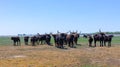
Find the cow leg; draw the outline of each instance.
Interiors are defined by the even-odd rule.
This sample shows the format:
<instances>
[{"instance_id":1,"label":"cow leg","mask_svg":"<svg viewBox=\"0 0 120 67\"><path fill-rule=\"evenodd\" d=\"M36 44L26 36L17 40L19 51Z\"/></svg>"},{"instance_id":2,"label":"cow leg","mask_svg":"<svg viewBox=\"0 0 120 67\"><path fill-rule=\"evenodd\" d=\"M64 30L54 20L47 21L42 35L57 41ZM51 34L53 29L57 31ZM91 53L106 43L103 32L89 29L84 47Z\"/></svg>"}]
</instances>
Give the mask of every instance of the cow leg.
<instances>
[{"instance_id":1,"label":"cow leg","mask_svg":"<svg viewBox=\"0 0 120 67\"><path fill-rule=\"evenodd\" d=\"M103 41L101 41L101 45L103 48Z\"/></svg>"},{"instance_id":2,"label":"cow leg","mask_svg":"<svg viewBox=\"0 0 120 67\"><path fill-rule=\"evenodd\" d=\"M60 39L60 48L63 48L63 43L64 43L62 39Z\"/></svg>"},{"instance_id":3,"label":"cow leg","mask_svg":"<svg viewBox=\"0 0 120 67\"><path fill-rule=\"evenodd\" d=\"M43 44L43 40L41 40L41 46Z\"/></svg>"},{"instance_id":4,"label":"cow leg","mask_svg":"<svg viewBox=\"0 0 120 67\"><path fill-rule=\"evenodd\" d=\"M72 45L71 47L73 48L74 47L74 43L72 42L71 46Z\"/></svg>"},{"instance_id":5,"label":"cow leg","mask_svg":"<svg viewBox=\"0 0 120 67\"><path fill-rule=\"evenodd\" d=\"M108 47L111 47L111 43L112 42L108 41Z\"/></svg>"},{"instance_id":6,"label":"cow leg","mask_svg":"<svg viewBox=\"0 0 120 67\"><path fill-rule=\"evenodd\" d=\"M70 42L69 40L68 45L70 48Z\"/></svg>"},{"instance_id":7,"label":"cow leg","mask_svg":"<svg viewBox=\"0 0 120 67\"><path fill-rule=\"evenodd\" d=\"M100 42L100 48L101 46L101 40Z\"/></svg>"},{"instance_id":8,"label":"cow leg","mask_svg":"<svg viewBox=\"0 0 120 67\"><path fill-rule=\"evenodd\" d=\"M106 41L104 41L104 46L106 46Z\"/></svg>"},{"instance_id":9,"label":"cow leg","mask_svg":"<svg viewBox=\"0 0 120 67\"><path fill-rule=\"evenodd\" d=\"M55 42L55 47L57 47L57 42Z\"/></svg>"},{"instance_id":10,"label":"cow leg","mask_svg":"<svg viewBox=\"0 0 120 67\"><path fill-rule=\"evenodd\" d=\"M56 47L59 48L59 42L57 40L56 45Z\"/></svg>"},{"instance_id":11,"label":"cow leg","mask_svg":"<svg viewBox=\"0 0 120 67\"><path fill-rule=\"evenodd\" d=\"M18 42L16 42L16 46L18 46Z\"/></svg>"},{"instance_id":12,"label":"cow leg","mask_svg":"<svg viewBox=\"0 0 120 67\"><path fill-rule=\"evenodd\" d=\"M26 42L26 45L28 45L28 42Z\"/></svg>"},{"instance_id":13,"label":"cow leg","mask_svg":"<svg viewBox=\"0 0 120 67\"><path fill-rule=\"evenodd\" d=\"M28 42L25 38L24 42L25 40L25 45L28 45Z\"/></svg>"},{"instance_id":14,"label":"cow leg","mask_svg":"<svg viewBox=\"0 0 120 67\"><path fill-rule=\"evenodd\" d=\"M90 40L89 43L89 47L91 47L92 42Z\"/></svg>"},{"instance_id":15,"label":"cow leg","mask_svg":"<svg viewBox=\"0 0 120 67\"><path fill-rule=\"evenodd\" d=\"M103 47L103 43L104 42L100 41L100 47Z\"/></svg>"},{"instance_id":16,"label":"cow leg","mask_svg":"<svg viewBox=\"0 0 120 67\"><path fill-rule=\"evenodd\" d=\"M33 46L35 46L35 42L33 40L32 45Z\"/></svg>"},{"instance_id":17,"label":"cow leg","mask_svg":"<svg viewBox=\"0 0 120 67\"><path fill-rule=\"evenodd\" d=\"M67 41L66 40L64 41L65 45L67 45Z\"/></svg>"},{"instance_id":18,"label":"cow leg","mask_svg":"<svg viewBox=\"0 0 120 67\"><path fill-rule=\"evenodd\" d=\"M15 40L13 45L16 46L16 43Z\"/></svg>"},{"instance_id":19,"label":"cow leg","mask_svg":"<svg viewBox=\"0 0 120 67\"><path fill-rule=\"evenodd\" d=\"M94 47L96 47L96 39L94 42Z\"/></svg>"}]
</instances>

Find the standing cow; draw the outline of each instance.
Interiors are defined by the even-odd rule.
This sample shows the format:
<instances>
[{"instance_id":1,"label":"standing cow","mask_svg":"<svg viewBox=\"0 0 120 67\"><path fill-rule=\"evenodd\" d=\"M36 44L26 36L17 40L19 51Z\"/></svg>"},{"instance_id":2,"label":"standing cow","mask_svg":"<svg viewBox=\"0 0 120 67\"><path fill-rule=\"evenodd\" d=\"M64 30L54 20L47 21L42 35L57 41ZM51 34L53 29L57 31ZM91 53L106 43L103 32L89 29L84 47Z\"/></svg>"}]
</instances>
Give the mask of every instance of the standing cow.
<instances>
[{"instance_id":1,"label":"standing cow","mask_svg":"<svg viewBox=\"0 0 120 67\"><path fill-rule=\"evenodd\" d=\"M31 42L32 46L36 46L37 38L36 36L32 36L31 38Z\"/></svg>"},{"instance_id":2,"label":"standing cow","mask_svg":"<svg viewBox=\"0 0 120 67\"><path fill-rule=\"evenodd\" d=\"M76 44L78 44L77 41L78 43L79 33L75 32L74 32L71 34L74 35L74 44L78 45Z\"/></svg>"},{"instance_id":3,"label":"standing cow","mask_svg":"<svg viewBox=\"0 0 120 67\"><path fill-rule=\"evenodd\" d=\"M107 35L109 36L105 35L104 38L104 46L106 46L106 42L108 42L108 47L112 46L111 45L111 43L113 35Z\"/></svg>"},{"instance_id":4,"label":"standing cow","mask_svg":"<svg viewBox=\"0 0 120 67\"><path fill-rule=\"evenodd\" d=\"M72 34L68 34L66 38L67 42L69 47L74 47L74 35Z\"/></svg>"},{"instance_id":5,"label":"standing cow","mask_svg":"<svg viewBox=\"0 0 120 67\"><path fill-rule=\"evenodd\" d=\"M99 41L100 41L100 47L103 47L104 39L105 34L103 33L100 33L96 34L93 36L94 40L95 48L96 46L96 42Z\"/></svg>"},{"instance_id":6,"label":"standing cow","mask_svg":"<svg viewBox=\"0 0 120 67\"><path fill-rule=\"evenodd\" d=\"M88 38L89 46L90 47L92 47L93 37L90 35L83 35L83 37Z\"/></svg>"},{"instance_id":7,"label":"standing cow","mask_svg":"<svg viewBox=\"0 0 120 67\"><path fill-rule=\"evenodd\" d=\"M51 35L49 34L45 34L45 42L47 45L51 45L50 40L51 42Z\"/></svg>"},{"instance_id":8,"label":"standing cow","mask_svg":"<svg viewBox=\"0 0 120 67\"><path fill-rule=\"evenodd\" d=\"M25 36L24 39L25 46L26 45L28 45L29 40L29 36Z\"/></svg>"},{"instance_id":9,"label":"standing cow","mask_svg":"<svg viewBox=\"0 0 120 67\"><path fill-rule=\"evenodd\" d=\"M13 40L13 44L14 46L18 46L21 45L20 41L20 37L16 36L17 37L11 37L11 40Z\"/></svg>"},{"instance_id":10,"label":"standing cow","mask_svg":"<svg viewBox=\"0 0 120 67\"><path fill-rule=\"evenodd\" d=\"M55 46L59 48L65 48L63 46L64 42L66 39L66 35L63 33L60 33L56 34L52 34L53 38L54 38Z\"/></svg>"},{"instance_id":11,"label":"standing cow","mask_svg":"<svg viewBox=\"0 0 120 67\"><path fill-rule=\"evenodd\" d=\"M41 35L37 35L37 37L36 35L38 44L41 43L39 44L43 44L43 42L49 45L50 45L51 38L50 34L45 34Z\"/></svg>"}]
</instances>

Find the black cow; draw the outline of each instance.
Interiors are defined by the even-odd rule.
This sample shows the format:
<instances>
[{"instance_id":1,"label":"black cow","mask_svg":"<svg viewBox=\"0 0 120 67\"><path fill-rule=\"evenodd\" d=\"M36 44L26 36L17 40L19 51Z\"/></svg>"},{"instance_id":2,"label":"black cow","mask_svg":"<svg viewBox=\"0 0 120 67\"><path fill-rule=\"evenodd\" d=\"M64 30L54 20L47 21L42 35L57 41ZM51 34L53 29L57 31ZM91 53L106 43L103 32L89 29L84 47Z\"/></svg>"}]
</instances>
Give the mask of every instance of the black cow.
<instances>
[{"instance_id":1,"label":"black cow","mask_svg":"<svg viewBox=\"0 0 120 67\"><path fill-rule=\"evenodd\" d=\"M14 43L13 44L14 46L18 46L21 45L20 41L20 37L16 36L17 37L11 37L11 41L12 39Z\"/></svg>"},{"instance_id":2,"label":"black cow","mask_svg":"<svg viewBox=\"0 0 120 67\"><path fill-rule=\"evenodd\" d=\"M111 43L113 35L107 35L109 36L105 35L104 38L104 46L106 46L106 42L108 42L108 45L110 48L111 44Z\"/></svg>"},{"instance_id":3,"label":"black cow","mask_svg":"<svg viewBox=\"0 0 120 67\"><path fill-rule=\"evenodd\" d=\"M25 46L26 45L28 45L29 40L29 36L25 36L24 39Z\"/></svg>"},{"instance_id":4,"label":"black cow","mask_svg":"<svg viewBox=\"0 0 120 67\"><path fill-rule=\"evenodd\" d=\"M36 36L32 36L34 37L31 37L31 42L32 46L36 46L36 44L37 40L38 40Z\"/></svg>"},{"instance_id":5,"label":"black cow","mask_svg":"<svg viewBox=\"0 0 120 67\"><path fill-rule=\"evenodd\" d=\"M64 42L66 39L66 35L64 33L61 33L57 34L52 34L53 38L54 38L55 46L59 48L65 48L63 46Z\"/></svg>"},{"instance_id":6,"label":"black cow","mask_svg":"<svg viewBox=\"0 0 120 67\"><path fill-rule=\"evenodd\" d=\"M44 35L37 35L38 43L39 44L43 44L43 41L45 44L46 36Z\"/></svg>"},{"instance_id":7,"label":"black cow","mask_svg":"<svg viewBox=\"0 0 120 67\"><path fill-rule=\"evenodd\" d=\"M48 45L52 45L50 44L51 38L50 34L46 34L45 37L46 35L46 39L45 40Z\"/></svg>"},{"instance_id":8,"label":"black cow","mask_svg":"<svg viewBox=\"0 0 120 67\"><path fill-rule=\"evenodd\" d=\"M50 44L51 38L50 34L45 34L43 35L39 35L37 36L38 44L41 42L42 45L43 43L43 42L48 44L49 46Z\"/></svg>"}]
</instances>

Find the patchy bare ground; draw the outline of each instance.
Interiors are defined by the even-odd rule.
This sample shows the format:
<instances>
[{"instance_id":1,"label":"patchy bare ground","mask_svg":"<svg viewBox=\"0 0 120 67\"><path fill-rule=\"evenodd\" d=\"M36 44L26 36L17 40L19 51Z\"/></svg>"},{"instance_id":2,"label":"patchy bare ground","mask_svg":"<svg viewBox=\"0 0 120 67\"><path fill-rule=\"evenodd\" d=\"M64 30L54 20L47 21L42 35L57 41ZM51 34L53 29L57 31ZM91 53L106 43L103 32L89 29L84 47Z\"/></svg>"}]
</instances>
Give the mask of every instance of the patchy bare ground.
<instances>
[{"instance_id":1,"label":"patchy bare ground","mask_svg":"<svg viewBox=\"0 0 120 67\"><path fill-rule=\"evenodd\" d=\"M75 48L59 49L54 47L54 46L41 45L39 46L20 46L16 47L12 46L0 46L0 67L120 67L120 46L118 45L113 47L107 48L109 47L100 47L92 48L88 47L82 48Z\"/></svg>"}]
</instances>

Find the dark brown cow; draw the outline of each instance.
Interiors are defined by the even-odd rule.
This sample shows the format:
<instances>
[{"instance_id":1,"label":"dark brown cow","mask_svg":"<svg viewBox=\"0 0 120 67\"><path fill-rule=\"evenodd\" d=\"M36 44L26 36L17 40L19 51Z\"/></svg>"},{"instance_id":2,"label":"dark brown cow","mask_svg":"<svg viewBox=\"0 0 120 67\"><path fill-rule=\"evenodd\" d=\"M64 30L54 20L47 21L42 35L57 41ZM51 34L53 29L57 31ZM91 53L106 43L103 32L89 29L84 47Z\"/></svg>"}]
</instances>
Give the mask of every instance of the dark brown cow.
<instances>
[{"instance_id":1,"label":"dark brown cow","mask_svg":"<svg viewBox=\"0 0 120 67\"><path fill-rule=\"evenodd\" d=\"M93 37L94 39L94 43L95 45L94 46L96 47L96 42L99 41L100 41L100 47L103 47L104 39L104 35L106 34L102 33L97 33L99 34L95 34Z\"/></svg>"},{"instance_id":2,"label":"dark brown cow","mask_svg":"<svg viewBox=\"0 0 120 67\"><path fill-rule=\"evenodd\" d=\"M66 39L69 47L74 47L74 35L72 34L68 34L70 35L67 35Z\"/></svg>"},{"instance_id":3,"label":"dark brown cow","mask_svg":"<svg viewBox=\"0 0 120 67\"><path fill-rule=\"evenodd\" d=\"M74 37L74 42L77 46L78 43L76 42L78 42L79 34L77 33L73 33Z\"/></svg>"},{"instance_id":4,"label":"dark brown cow","mask_svg":"<svg viewBox=\"0 0 120 67\"><path fill-rule=\"evenodd\" d=\"M74 35L74 44L76 44L77 46L78 42L77 44L78 40L79 36L80 38L80 33L77 33L77 31L75 32L70 32L70 34Z\"/></svg>"}]
</instances>

